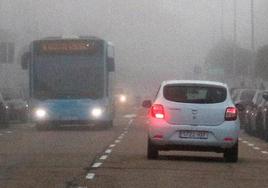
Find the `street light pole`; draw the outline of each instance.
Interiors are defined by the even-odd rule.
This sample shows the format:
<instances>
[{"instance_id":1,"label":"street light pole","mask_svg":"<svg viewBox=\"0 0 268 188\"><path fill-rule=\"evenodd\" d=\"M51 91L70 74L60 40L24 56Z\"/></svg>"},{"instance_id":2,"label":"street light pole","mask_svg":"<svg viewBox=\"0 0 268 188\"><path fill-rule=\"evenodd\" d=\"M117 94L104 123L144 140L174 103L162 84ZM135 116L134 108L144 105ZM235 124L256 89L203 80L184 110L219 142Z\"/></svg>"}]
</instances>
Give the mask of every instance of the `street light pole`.
<instances>
[{"instance_id":1,"label":"street light pole","mask_svg":"<svg viewBox=\"0 0 268 188\"><path fill-rule=\"evenodd\" d=\"M251 0L251 47L254 52L255 49L255 29L254 14L254 0Z\"/></svg>"},{"instance_id":2,"label":"street light pole","mask_svg":"<svg viewBox=\"0 0 268 188\"><path fill-rule=\"evenodd\" d=\"M220 0L221 2L221 24L220 22L221 26L221 40L225 39L224 38L224 0Z\"/></svg>"},{"instance_id":3,"label":"street light pole","mask_svg":"<svg viewBox=\"0 0 268 188\"><path fill-rule=\"evenodd\" d=\"M235 77L236 71L236 50L237 34L237 0L233 0L233 6L234 10L233 15L233 59L232 57L233 61L233 74Z\"/></svg>"}]
</instances>

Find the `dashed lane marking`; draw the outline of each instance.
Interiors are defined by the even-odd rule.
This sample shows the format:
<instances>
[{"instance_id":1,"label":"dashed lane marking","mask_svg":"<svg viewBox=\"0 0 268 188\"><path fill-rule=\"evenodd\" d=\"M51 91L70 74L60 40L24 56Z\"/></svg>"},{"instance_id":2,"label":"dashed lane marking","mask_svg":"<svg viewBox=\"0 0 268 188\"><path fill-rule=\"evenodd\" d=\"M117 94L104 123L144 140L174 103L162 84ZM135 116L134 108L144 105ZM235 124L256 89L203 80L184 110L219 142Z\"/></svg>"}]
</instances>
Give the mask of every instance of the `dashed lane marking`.
<instances>
[{"instance_id":1,"label":"dashed lane marking","mask_svg":"<svg viewBox=\"0 0 268 188\"><path fill-rule=\"evenodd\" d=\"M253 147L253 149L257 150L261 150L260 149L259 147Z\"/></svg>"},{"instance_id":2,"label":"dashed lane marking","mask_svg":"<svg viewBox=\"0 0 268 188\"><path fill-rule=\"evenodd\" d=\"M128 114L123 116L125 117L123 118L135 118L136 116L136 114Z\"/></svg>"},{"instance_id":3,"label":"dashed lane marking","mask_svg":"<svg viewBox=\"0 0 268 188\"><path fill-rule=\"evenodd\" d=\"M266 151L261 151L261 153L266 154L268 154L268 152Z\"/></svg>"},{"instance_id":4,"label":"dashed lane marking","mask_svg":"<svg viewBox=\"0 0 268 188\"><path fill-rule=\"evenodd\" d=\"M111 148L117 146L115 144L111 144L109 147Z\"/></svg>"},{"instance_id":5,"label":"dashed lane marking","mask_svg":"<svg viewBox=\"0 0 268 188\"><path fill-rule=\"evenodd\" d=\"M243 141L241 142L247 144L249 142L247 141Z\"/></svg>"},{"instance_id":6,"label":"dashed lane marking","mask_svg":"<svg viewBox=\"0 0 268 188\"><path fill-rule=\"evenodd\" d=\"M115 143L120 143L120 140L115 140Z\"/></svg>"},{"instance_id":7,"label":"dashed lane marking","mask_svg":"<svg viewBox=\"0 0 268 188\"><path fill-rule=\"evenodd\" d=\"M104 152L107 154L110 154L112 151L112 149L108 149Z\"/></svg>"},{"instance_id":8,"label":"dashed lane marking","mask_svg":"<svg viewBox=\"0 0 268 188\"><path fill-rule=\"evenodd\" d=\"M97 168L101 166L103 164L101 162L97 162L93 164L92 167L93 168Z\"/></svg>"},{"instance_id":9,"label":"dashed lane marking","mask_svg":"<svg viewBox=\"0 0 268 188\"><path fill-rule=\"evenodd\" d=\"M250 143L249 142L248 146L252 146L251 147L255 145Z\"/></svg>"},{"instance_id":10,"label":"dashed lane marking","mask_svg":"<svg viewBox=\"0 0 268 188\"><path fill-rule=\"evenodd\" d=\"M11 134L13 132L11 131L6 131L7 134Z\"/></svg>"},{"instance_id":11,"label":"dashed lane marking","mask_svg":"<svg viewBox=\"0 0 268 188\"><path fill-rule=\"evenodd\" d=\"M240 141L244 140L242 138L238 138L239 142Z\"/></svg>"},{"instance_id":12,"label":"dashed lane marking","mask_svg":"<svg viewBox=\"0 0 268 188\"><path fill-rule=\"evenodd\" d=\"M94 173L88 173L86 177L86 179L90 179L90 180L94 179L95 175Z\"/></svg>"},{"instance_id":13,"label":"dashed lane marking","mask_svg":"<svg viewBox=\"0 0 268 188\"><path fill-rule=\"evenodd\" d=\"M134 119L129 120L128 126L129 125L130 126L132 124L133 120Z\"/></svg>"},{"instance_id":14,"label":"dashed lane marking","mask_svg":"<svg viewBox=\"0 0 268 188\"><path fill-rule=\"evenodd\" d=\"M100 160L106 160L108 157L108 155L104 155L100 157Z\"/></svg>"}]
</instances>

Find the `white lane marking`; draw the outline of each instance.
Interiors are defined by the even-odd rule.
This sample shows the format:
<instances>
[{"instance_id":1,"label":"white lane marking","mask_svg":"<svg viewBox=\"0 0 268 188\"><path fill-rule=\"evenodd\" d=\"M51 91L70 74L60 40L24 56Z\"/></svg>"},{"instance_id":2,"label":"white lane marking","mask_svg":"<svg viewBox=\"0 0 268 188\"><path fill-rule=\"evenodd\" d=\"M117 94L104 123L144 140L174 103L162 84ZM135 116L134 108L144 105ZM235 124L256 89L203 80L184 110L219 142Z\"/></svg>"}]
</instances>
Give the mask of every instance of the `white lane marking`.
<instances>
[{"instance_id":1,"label":"white lane marking","mask_svg":"<svg viewBox=\"0 0 268 188\"><path fill-rule=\"evenodd\" d=\"M0 133L0 137L1 136L4 134Z\"/></svg>"},{"instance_id":2,"label":"white lane marking","mask_svg":"<svg viewBox=\"0 0 268 188\"><path fill-rule=\"evenodd\" d=\"M7 134L11 134L13 132L11 131L6 131Z\"/></svg>"},{"instance_id":3,"label":"white lane marking","mask_svg":"<svg viewBox=\"0 0 268 188\"><path fill-rule=\"evenodd\" d=\"M125 117L123 118L135 118L136 116L136 114L128 114L123 116Z\"/></svg>"},{"instance_id":4,"label":"white lane marking","mask_svg":"<svg viewBox=\"0 0 268 188\"><path fill-rule=\"evenodd\" d=\"M115 144L111 144L109 147L111 148L117 146Z\"/></svg>"},{"instance_id":5,"label":"white lane marking","mask_svg":"<svg viewBox=\"0 0 268 188\"><path fill-rule=\"evenodd\" d=\"M253 147L253 149L257 150L261 150L260 149L259 147Z\"/></svg>"},{"instance_id":6,"label":"white lane marking","mask_svg":"<svg viewBox=\"0 0 268 188\"><path fill-rule=\"evenodd\" d=\"M129 125L130 126L132 124L133 120L134 119L129 120L128 126Z\"/></svg>"},{"instance_id":7,"label":"white lane marking","mask_svg":"<svg viewBox=\"0 0 268 188\"><path fill-rule=\"evenodd\" d=\"M110 154L112 151L112 149L108 149L104 152L107 154Z\"/></svg>"},{"instance_id":8,"label":"white lane marking","mask_svg":"<svg viewBox=\"0 0 268 188\"><path fill-rule=\"evenodd\" d=\"M244 141L241 143L243 143L247 144L248 142L249 141Z\"/></svg>"},{"instance_id":9,"label":"white lane marking","mask_svg":"<svg viewBox=\"0 0 268 188\"><path fill-rule=\"evenodd\" d=\"M92 165L93 168L97 168L101 166L103 164L101 162L97 162Z\"/></svg>"},{"instance_id":10,"label":"white lane marking","mask_svg":"<svg viewBox=\"0 0 268 188\"><path fill-rule=\"evenodd\" d=\"M266 151L261 151L261 153L266 154L268 154L268 152Z\"/></svg>"},{"instance_id":11,"label":"white lane marking","mask_svg":"<svg viewBox=\"0 0 268 188\"><path fill-rule=\"evenodd\" d=\"M249 142L248 146L252 146L251 147L255 145L250 143Z\"/></svg>"},{"instance_id":12,"label":"white lane marking","mask_svg":"<svg viewBox=\"0 0 268 188\"><path fill-rule=\"evenodd\" d=\"M120 140L115 140L115 143L120 143Z\"/></svg>"},{"instance_id":13,"label":"white lane marking","mask_svg":"<svg viewBox=\"0 0 268 188\"><path fill-rule=\"evenodd\" d=\"M119 136L118 138L119 140L123 139L123 136Z\"/></svg>"},{"instance_id":14,"label":"white lane marking","mask_svg":"<svg viewBox=\"0 0 268 188\"><path fill-rule=\"evenodd\" d=\"M124 134L127 134L128 132L129 131L125 131Z\"/></svg>"},{"instance_id":15,"label":"white lane marking","mask_svg":"<svg viewBox=\"0 0 268 188\"><path fill-rule=\"evenodd\" d=\"M108 157L108 155L104 155L100 157L100 160L106 160Z\"/></svg>"},{"instance_id":16,"label":"white lane marking","mask_svg":"<svg viewBox=\"0 0 268 188\"><path fill-rule=\"evenodd\" d=\"M242 138L238 138L240 142L241 141L244 140Z\"/></svg>"},{"instance_id":17,"label":"white lane marking","mask_svg":"<svg viewBox=\"0 0 268 188\"><path fill-rule=\"evenodd\" d=\"M94 173L88 173L86 177L86 179L90 179L90 180L94 179L95 175Z\"/></svg>"}]
</instances>

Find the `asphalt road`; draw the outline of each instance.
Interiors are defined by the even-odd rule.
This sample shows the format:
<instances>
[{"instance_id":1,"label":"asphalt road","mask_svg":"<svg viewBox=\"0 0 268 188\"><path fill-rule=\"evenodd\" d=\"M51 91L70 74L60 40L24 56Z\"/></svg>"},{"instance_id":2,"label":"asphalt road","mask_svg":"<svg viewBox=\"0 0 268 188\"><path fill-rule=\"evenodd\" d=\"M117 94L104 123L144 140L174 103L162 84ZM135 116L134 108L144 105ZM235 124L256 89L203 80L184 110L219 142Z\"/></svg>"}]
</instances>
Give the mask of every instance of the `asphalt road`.
<instances>
[{"instance_id":1,"label":"asphalt road","mask_svg":"<svg viewBox=\"0 0 268 188\"><path fill-rule=\"evenodd\" d=\"M147 138L145 121L144 117L129 115L118 117L114 127L110 129L101 129L85 127L62 127L58 129L45 131L37 131L33 124L13 124L9 128L0 130L0 188L16 188L20 187L33 188L48 188L77 188L106 187L110 188L127 187L140 187L144 188L151 187L189 187L193 188L212 187L222 187L226 188L235 187L243 188L248 187L268 187L268 143L256 138L249 136L242 131L239 144L239 160L237 164L225 163L221 154L206 152L160 152L160 158L156 160L147 160L146 155L146 150Z\"/></svg>"}]
</instances>

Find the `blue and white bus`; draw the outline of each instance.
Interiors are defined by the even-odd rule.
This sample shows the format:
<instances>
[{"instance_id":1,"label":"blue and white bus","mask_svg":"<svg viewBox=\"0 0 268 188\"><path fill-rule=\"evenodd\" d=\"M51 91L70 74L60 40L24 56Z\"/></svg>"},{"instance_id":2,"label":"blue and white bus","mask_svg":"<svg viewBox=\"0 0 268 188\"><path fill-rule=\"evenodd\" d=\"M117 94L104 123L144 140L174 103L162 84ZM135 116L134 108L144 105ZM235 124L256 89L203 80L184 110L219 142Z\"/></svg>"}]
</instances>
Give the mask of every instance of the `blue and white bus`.
<instances>
[{"instance_id":1,"label":"blue and white bus","mask_svg":"<svg viewBox=\"0 0 268 188\"><path fill-rule=\"evenodd\" d=\"M29 105L32 112L32 117L38 128L43 129L53 125L71 123L85 123L102 124L106 126L112 126L114 118L113 76L114 68L114 48L111 43L99 38L93 37L61 38L48 38L41 40L33 41L30 46L30 50L22 57L22 68L29 68L29 97L30 95Z\"/></svg>"}]
</instances>

